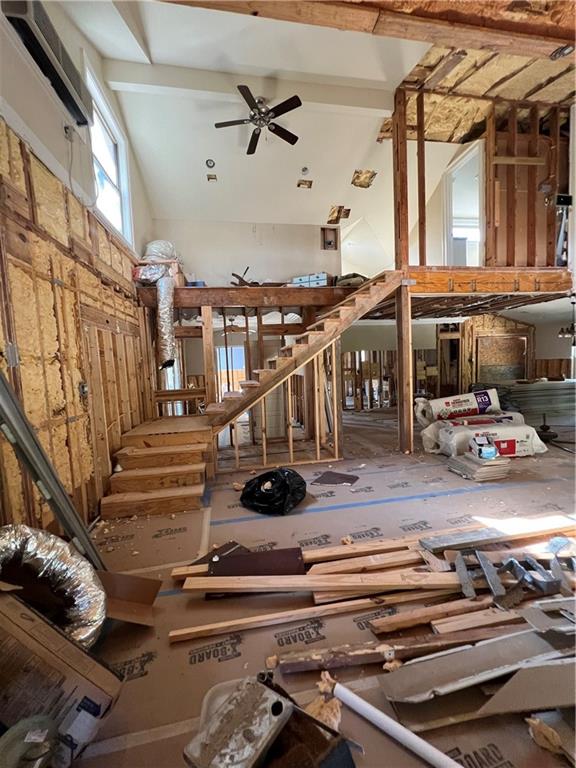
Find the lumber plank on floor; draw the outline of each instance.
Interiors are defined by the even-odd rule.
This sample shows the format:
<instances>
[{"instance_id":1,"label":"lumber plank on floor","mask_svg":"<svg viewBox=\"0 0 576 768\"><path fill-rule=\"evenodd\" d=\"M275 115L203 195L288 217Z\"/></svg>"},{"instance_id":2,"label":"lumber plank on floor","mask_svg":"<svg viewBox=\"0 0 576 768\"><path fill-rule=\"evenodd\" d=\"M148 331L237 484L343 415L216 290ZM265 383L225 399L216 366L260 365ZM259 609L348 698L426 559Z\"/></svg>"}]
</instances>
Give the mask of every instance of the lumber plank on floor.
<instances>
[{"instance_id":1,"label":"lumber plank on floor","mask_svg":"<svg viewBox=\"0 0 576 768\"><path fill-rule=\"evenodd\" d=\"M209 448L208 443L198 443L175 446L164 446L144 448L130 447L121 448L114 456L116 462L125 470L134 469L162 467L202 462Z\"/></svg>"},{"instance_id":2,"label":"lumber plank on floor","mask_svg":"<svg viewBox=\"0 0 576 768\"><path fill-rule=\"evenodd\" d=\"M202 498L204 491L204 485L200 484L181 488L160 489L155 491L112 494L101 499L100 504L100 510L102 518L107 519L117 517L123 517L135 515L163 515L202 508Z\"/></svg>"},{"instance_id":3,"label":"lumber plank on floor","mask_svg":"<svg viewBox=\"0 0 576 768\"><path fill-rule=\"evenodd\" d=\"M426 601L436 599L443 599L451 593L443 590L424 590L419 592L413 591L383 596L376 599L368 598L356 600L348 600L322 607L313 606L292 610L258 615L229 620L193 627L171 630L169 634L169 642L176 642L214 636L234 632L300 621L304 619L309 619L362 611L368 609L376 609L384 606L416 601Z\"/></svg>"},{"instance_id":4,"label":"lumber plank on floor","mask_svg":"<svg viewBox=\"0 0 576 768\"><path fill-rule=\"evenodd\" d=\"M303 552L304 562L309 564L375 554L420 548L419 542L421 534L409 535L359 543L347 544L309 549ZM443 529L436 532L437 535L480 530L486 526L476 524L457 528Z\"/></svg>"},{"instance_id":5,"label":"lumber plank on floor","mask_svg":"<svg viewBox=\"0 0 576 768\"><path fill-rule=\"evenodd\" d=\"M265 576L195 577L186 579L183 587L184 591L214 592L221 593L248 592L343 591L356 591L363 588L380 590L425 589L444 589L457 588L460 583L456 573L416 573L412 571L391 572L360 574L332 574L316 576L311 575L289 576Z\"/></svg>"},{"instance_id":6,"label":"lumber plank on floor","mask_svg":"<svg viewBox=\"0 0 576 768\"><path fill-rule=\"evenodd\" d=\"M168 467L145 468L128 470L114 473L110 479L110 489L112 494L128 492L156 490L162 488L171 488L195 485L202 483L205 478L206 463L202 462L194 464L173 465Z\"/></svg>"},{"instance_id":7,"label":"lumber plank on floor","mask_svg":"<svg viewBox=\"0 0 576 768\"><path fill-rule=\"evenodd\" d=\"M404 638L392 638L386 641L369 641L364 643L348 644L325 648L295 651L280 655L278 666L283 675L307 671L316 671L398 660L402 661L459 646L471 644L496 637L504 633L510 633L511 629L507 627L487 627L472 630L441 635L429 634Z\"/></svg>"},{"instance_id":8,"label":"lumber plank on floor","mask_svg":"<svg viewBox=\"0 0 576 768\"><path fill-rule=\"evenodd\" d=\"M430 621L483 610L491 606L493 601L491 596L487 596L476 599L463 599L432 606L402 612L395 615L383 617L370 622L370 629L377 634L390 633L403 629L429 623Z\"/></svg>"},{"instance_id":9,"label":"lumber plank on floor","mask_svg":"<svg viewBox=\"0 0 576 768\"><path fill-rule=\"evenodd\" d=\"M483 528L475 533L465 533L436 534L420 539L420 544L425 548L435 554L452 549L461 549L476 548L489 544L520 539L540 538L544 535L567 534L572 534L576 532L576 520L559 514L542 518L514 518L498 521L496 526Z\"/></svg>"},{"instance_id":10,"label":"lumber plank on floor","mask_svg":"<svg viewBox=\"0 0 576 768\"><path fill-rule=\"evenodd\" d=\"M495 625L524 622L523 617L517 612L513 610L504 611L497 608L489 608L484 610L453 617L432 621L431 626L436 633L442 634Z\"/></svg>"},{"instance_id":11,"label":"lumber plank on floor","mask_svg":"<svg viewBox=\"0 0 576 768\"><path fill-rule=\"evenodd\" d=\"M423 558L419 551L415 550L406 550L404 551L392 552L353 558L349 558L335 561L315 564L310 568L309 573L315 575L335 573L358 573L379 570L401 566L423 564Z\"/></svg>"}]
</instances>

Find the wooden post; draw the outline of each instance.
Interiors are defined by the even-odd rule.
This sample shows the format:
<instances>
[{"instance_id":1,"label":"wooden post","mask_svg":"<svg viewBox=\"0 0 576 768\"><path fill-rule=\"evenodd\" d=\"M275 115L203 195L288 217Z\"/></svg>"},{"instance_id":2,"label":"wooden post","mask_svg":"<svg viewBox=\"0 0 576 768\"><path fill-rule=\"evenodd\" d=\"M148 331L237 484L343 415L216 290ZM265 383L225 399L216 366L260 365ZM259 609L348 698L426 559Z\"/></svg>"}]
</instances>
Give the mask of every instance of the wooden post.
<instances>
[{"instance_id":1,"label":"wooden post","mask_svg":"<svg viewBox=\"0 0 576 768\"><path fill-rule=\"evenodd\" d=\"M267 428L266 405L265 403L266 399L264 396L260 402L261 410L261 430L262 444L263 464L264 468L267 464L267 436L266 432Z\"/></svg>"},{"instance_id":2,"label":"wooden post","mask_svg":"<svg viewBox=\"0 0 576 768\"><path fill-rule=\"evenodd\" d=\"M485 193L485 266L496 266L496 225L495 212L496 204L495 181L495 166L493 162L496 144L496 134L494 105L490 105L490 110L486 118L485 147L485 171L484 175Z\"/></svg>"},{"instance_id":3,"label":"wooden post","mask_svg":"<svg viewBox=\"0 0 576 768\"><path fill-rule=\"evenodd\" d=\"M407 150L406 127L406 92L400 88L395 91L395 106L392 121L393 145L393 171L395 226L395 269L400 270L407 268L409 259L408 199L407 178Z\"/></svg>"},{"instance_id":4,"label":"wooden post","mask_svg":"<svg viewBox=\"0 0 576 768\"><path fill-rule=\"evenodd\" d=\"M316 454L316 459L320 460L320 422L319 399L319 367L318 354L313 358L314 372L314 431Z\"/></svg>"},{"instance_id":5,"label":"wooden post","mask_svg":"<svg viewBox=\"0 0 576 768\"><path fill-rule=\"evenodd\" d=\"M238 426L238 420L236 419L233 423L233 429L232 431L234 447L235 457L235 466L238 470L240 466L239 447Z\"/></svg>"},{"instance_id":6,"label":"wooden post","mask_svg":"<svg viewBox=\"0 0 576 768\"><path fill-rule=\"evenodd\" d=\"M403 453L413 453L413 378L411 312L411 302L410 289L408 285L401 285L396 292L396 320L397 342L397 398L399 437L399 447Z\"/></svg>"},{"instance_id":7,"label":"wooden post","mask_svg":"<svg viewBox=\"0 0 576 768\"><path fill-rule=\"evenodd\" d=\"M560 141L559 109L556 107L550 111L550 142L551 140L549 155L549 180L552 188L547 197L546 222L546 266L550 267L555 266L556 240L557 228L556 198L558 187L559 140Z\"/></svg>"},{"instance_id":8,"label":"wooden post","mask_svg":"<svg viewBox=\"0 0 576 768\"><path fill-rule=\"evenodd\" d=\"M419 266L426 266L426 181L425 142L425 96L423 92L419 92L416 97L417 115L417 163L418 185L418 224Z\"/></svg>"},{"instance_id":9,"label":"wooden post","mask_svg":"<svg viewBox=\"0 0 576 768\"><path fill-rule=\"evenodd\" d=\"M341 388L342 384L340 361L341 357L340 346L340 339L332 341L331 350L331 378L333 421L333 431L334 459L340 458L340 439L342 424L342 409L340 405L342 396Z\"/></svg>"},{"instance_id":10,"label":"wooden post","mask_svg":"<svg viewBox=\"0 0 576 768\"><path fill-rule=\"evenodd\" d=\"M211 306L203 306L201 309L201 317L203 326L202 333L203 357L206 394L206 404L215 403L216 399L215 367L213 329L213 315Z\"/></svg>"},{"instance_id":11,"label":"wooden post","mask_svg":"<svg viewBox=\"0 0 576 768\"><path fill-rule=\"evenodd\" d=\"M517 196L516 192L517 180L517 165L508 165L506 172L506 225L507 229L506 234L506 266L511 267L515 265L516 249L516 208ZM510 107L508 114L508 127L507 150L509 156L514 157L517 153L517 111L516 107Z\"/></svg>"},{"instance_id":12,"label":"wooden post","mask_svg":"<svg viewBox=\"0 0 576 768\"><path fill-rule=\"evenodd\" d=\"M294 461L293 440L293 428L292 430L293 414L292 389L292 377L290 376L286 381L287 405L287 432L289 452L289 460L291 465Z\"/></svg>"},{"instance_id":13,"label":"wooden post","mask_svg":"<svg viewBox=\"0 0 576 768\"><path fill-rule=\"evenodd\" d=\"M527 267L534 267L536 264L536 212L537 190L537 166L531 164L527 171L527 215L526 219L527 237ZM529 155L534 157L538 157L539 147L539 109L537 105L530 109L530 124Z\"/></svg>"},{"instance_id":14,"label":"wooden post","mask_svg":"<svg viewBox=\"0 0 576 768\"><path fill-rule=\"evenodd\" d=\"M304 400L303 404L304 416L304 436L306 440L311 440L314 436L314 421L315 417L314 394L314 364L313 361L304 366L303 373L303 396ZM304 307L302 310L302 317L303 325L307 327L314 323L316 313L314 307Z\"/></svg>"}]
</instances>

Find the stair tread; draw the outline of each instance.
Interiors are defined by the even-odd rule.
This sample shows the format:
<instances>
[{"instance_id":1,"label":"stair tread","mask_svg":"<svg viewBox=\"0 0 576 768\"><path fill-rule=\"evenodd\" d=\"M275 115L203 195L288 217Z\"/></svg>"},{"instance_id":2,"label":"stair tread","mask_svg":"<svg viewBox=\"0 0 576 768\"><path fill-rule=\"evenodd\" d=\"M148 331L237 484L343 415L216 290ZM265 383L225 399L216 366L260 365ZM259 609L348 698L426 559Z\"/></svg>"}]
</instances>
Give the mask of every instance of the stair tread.
<instances>
[{"instance_id":1,"label":"stair tread","mask_svg":"<svg viewBox=\"0 0 576 768\"><path fill-rule=\"evenodd\" d=\"M142 501L149 501L153 499L168 499L177 497L196 496L202 496L205 488L204 483L186 486L143 491L126 492L107 495L101 499L101 504L107 506L131 501L135 502Z\"/></svg>"},{"instance_id":2,"label":"stair tread","mask_svg":"<svg viewBox=\"0 0 576 768\"><path fill-rule=\"evenodd\" d=\"M229 392L225 392L222 396L224 400L229 399L233 399L243 397L243 393L240 391L230 391Z\"/></svg>"},{"instance_id":3,"label":"stair tread","mask_svg":"<svg viewBox=\"0 0 576 768\"><path fill-rule=\"evenodd\" d=\"M208 450L209 444L205 443L190 444L186 444L170 446L144 447L127 446L120 449L114 454L115 458L120 458L127 455L136 457L139 456L145 456L171 454L177 452L179 453L187 451L194 452L202 452Z\"/></svg>"},{"instance_id":4,"label":"stair tread","mask_svg":"<svg viewBox=\"0 0 576 768\"><path fill-rule=\"evenodd\" d=\"M176 474L181 474L193 472L201 472L206 470L206 462L193 463L176 465L170 465L165 467L138 468L123 470L113 476L120 476L124 478L143 477L152 477L157 475Z\"/></svg>"},{"instance_id":5,"label":"stair tread","mask_svg":"<svg viewBox=\"0 0 576 768\"><path fill-rule=\"evenodd\" d=\"M239 382L240 386L244 388L259 387L260 385L261 384L257 381L253 380L244 380L246 381L241 381Z\"/></svg>"}]
</instances>

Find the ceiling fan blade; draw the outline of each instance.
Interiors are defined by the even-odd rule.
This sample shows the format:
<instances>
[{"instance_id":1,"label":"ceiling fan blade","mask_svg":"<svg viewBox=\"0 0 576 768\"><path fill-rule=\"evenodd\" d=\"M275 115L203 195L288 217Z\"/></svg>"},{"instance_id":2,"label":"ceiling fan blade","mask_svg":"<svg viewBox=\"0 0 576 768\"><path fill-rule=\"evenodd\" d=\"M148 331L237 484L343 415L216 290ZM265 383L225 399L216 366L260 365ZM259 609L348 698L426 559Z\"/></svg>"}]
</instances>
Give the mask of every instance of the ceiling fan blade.
<instances>
[{"instance_id":1,"label":"ceiling fan blade","mask_svg":"<svg viewBox=\"0 0 576 768\"><path fill-rule=\"evenodd\" d=\"M303 105L299 97L296 95L287 99L274 107L271 107L271 112L274 117L278 117Z\"/></svg>"},{"instance_id":2,"label":"ceiling fan blade","mask_svg":"<svg viewBox=\"0 0 576 768\"><path fill-rule=\"evenodd\" d=\"M258 111L258 105L255 98L251 92L248 86L244 85L238 85L237 88L240 93L250 108L250 109L254 111Z\"/></svg>"},{"instance_id":3,"label":"ceiling fan blade","mask_svg":"<svg viewBox=\"0 0 576 768\"><path fill-rule=\"evenodd\" d=\"M294 134L288 130L276 123L269 123L268 128L280 138L293 145L297 142L299 137Z\"/></svg>"},{"instance_id":4,"label":"ceiling fan blade","mask_svg":"<svg viewBox=\"0 0 576 768\"><path fill-rule=\"evenodd\" d=\"M250 155L255 153L261 132L261 128L255 128L251 136L247 151L247 154Z\"/></svg>"},{"instance_id":5,"label":"ceiling fan blade","mask_svg":"<svg viewBox=\"0 0 576 768\"><path fill-rule=\"evenodd\" d=\"M250 121L246 119L240 120L235 120L215 123L215 128L221 128L226 127L246 124L250 122Z\"/></svg>"}]
</instances>

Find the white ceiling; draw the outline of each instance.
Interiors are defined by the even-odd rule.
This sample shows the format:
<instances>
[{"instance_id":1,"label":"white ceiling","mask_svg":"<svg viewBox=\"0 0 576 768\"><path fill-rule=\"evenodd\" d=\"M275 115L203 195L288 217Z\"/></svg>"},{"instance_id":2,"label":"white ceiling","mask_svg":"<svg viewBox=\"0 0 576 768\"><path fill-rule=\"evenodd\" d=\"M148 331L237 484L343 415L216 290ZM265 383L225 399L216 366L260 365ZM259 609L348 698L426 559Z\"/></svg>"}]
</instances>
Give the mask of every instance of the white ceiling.
<instances>
[{"instance_id":1,"label":"white ceiling","mask_svg":"<svg viewBox=\"0 0 576 768\"><path fill-rule=\"evenodd\" d=\"M525 322L533 324L547 322L554 323L558 323L559 327L562 323L570 324L572 321L572 309L570 297L566 297L556 300L527 306L512 310L499 313L520 322Z\"/></svg>"},{"instance_id":2,"label":"white ceiling","mask_svg":"<svg viewBox=\"0 0 576 768\"><path fill-rule=\"evenodd\" d=\"M384 251L391 250L393 239L392 167L390 142L375 142L383 118L391 113L393 91L429 48L426 44L155 2L61 2L61 6L104 58L103 74L119 100L131 142L141 170L155 218L288 224L324 224L331 204L350 206L352 220L364 220ZM215 130L213 122L247 117L248 109L235 88L244 82L272 104L297 92L304 105L277 121L300 137L294 147L265 131L254 156L245 155L251 131L245 126ZM455 149L435 144L427 192L433 194L436 165L443 168ZM379 172L371 189L357 189L350 182L355 169L372 169ZM310 167L311 190L296 189L302 166ZM214 159L218 183L207 183L205 160Z\"/></svg>"}]
</instances>

